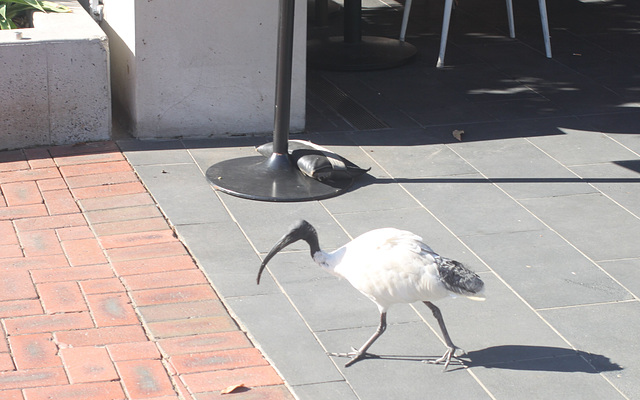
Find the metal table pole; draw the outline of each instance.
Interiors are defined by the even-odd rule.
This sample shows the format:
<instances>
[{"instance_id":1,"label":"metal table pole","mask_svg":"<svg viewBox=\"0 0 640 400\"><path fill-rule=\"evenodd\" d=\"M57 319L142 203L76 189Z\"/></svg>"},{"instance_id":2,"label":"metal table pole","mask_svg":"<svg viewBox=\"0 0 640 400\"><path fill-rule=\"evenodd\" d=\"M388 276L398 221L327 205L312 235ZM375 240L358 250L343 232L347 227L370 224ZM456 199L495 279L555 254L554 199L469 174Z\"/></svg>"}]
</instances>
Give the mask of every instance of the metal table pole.
<instances>
[{"instance_id":1,"label":"metal table pole","mask_svg":"<svg viewBox=\"0 0 640 400\"><path fill-rule=\"evenodd\" d=\"M273 154L267 159L261 156L246 157L223 161L208 168L206 175L211 184L218 190L239 197L255 200L285 202L316 200L332 197L344 192L351 186L354 180L348 179L339 181L321 182L305 176L299 170L292 162L288 152L288 140L290 124L291 83L292 75L294 20L295 12L294 8L295 0L280 0L280 5L276 75L276 87L273 144Z\"/></svg>"}]
</instances>

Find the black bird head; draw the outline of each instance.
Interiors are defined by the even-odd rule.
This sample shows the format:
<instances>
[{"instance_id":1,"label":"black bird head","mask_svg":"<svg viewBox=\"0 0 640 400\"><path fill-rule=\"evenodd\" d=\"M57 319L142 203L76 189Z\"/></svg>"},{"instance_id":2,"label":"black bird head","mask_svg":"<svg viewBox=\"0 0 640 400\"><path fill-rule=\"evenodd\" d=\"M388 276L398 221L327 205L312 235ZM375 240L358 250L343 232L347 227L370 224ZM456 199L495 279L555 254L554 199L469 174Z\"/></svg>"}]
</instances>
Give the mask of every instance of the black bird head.
<instances>
[{"instance_id":1,"label":"black bird head","mask_svg":"<svg viewBox=\"0 0 640 400\"><path fill-rule=\"evenodd\" d=\"M289 232L282 237L272 248L264 259L260 267L257 278L257 284L259 284L262 272L271 258L280 251L289 245L300 240L306 241L310 247L311 255L320 250L317 233L314 227L305 220L299 220L290 227Z\"/></svg>"}]
</instances>

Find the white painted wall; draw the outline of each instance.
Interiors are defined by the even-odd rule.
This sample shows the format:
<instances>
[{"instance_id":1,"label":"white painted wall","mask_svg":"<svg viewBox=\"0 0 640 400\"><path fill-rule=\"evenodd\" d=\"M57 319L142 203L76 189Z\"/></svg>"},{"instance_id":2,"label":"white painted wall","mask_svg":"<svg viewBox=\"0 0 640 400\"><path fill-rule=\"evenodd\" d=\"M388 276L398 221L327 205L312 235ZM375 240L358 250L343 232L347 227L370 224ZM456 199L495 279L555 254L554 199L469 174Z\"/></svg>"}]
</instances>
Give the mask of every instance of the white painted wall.
<instances>
[{"instance_id":1,"label":"white painted wall","mask_svg":"<svg viewBox=\"0 0 640 400\"><path fill-rule=\"evenodd\" d=\"M134 137L204 137L237 134L270 133L273 129L279 0L104 0L104 17L103 28L110 38L112 71L113 95L130 114ZM296 0L296 16L292 89L291 132L304 130L306 64L306 0Z\"/></svg>"}]
</instances>

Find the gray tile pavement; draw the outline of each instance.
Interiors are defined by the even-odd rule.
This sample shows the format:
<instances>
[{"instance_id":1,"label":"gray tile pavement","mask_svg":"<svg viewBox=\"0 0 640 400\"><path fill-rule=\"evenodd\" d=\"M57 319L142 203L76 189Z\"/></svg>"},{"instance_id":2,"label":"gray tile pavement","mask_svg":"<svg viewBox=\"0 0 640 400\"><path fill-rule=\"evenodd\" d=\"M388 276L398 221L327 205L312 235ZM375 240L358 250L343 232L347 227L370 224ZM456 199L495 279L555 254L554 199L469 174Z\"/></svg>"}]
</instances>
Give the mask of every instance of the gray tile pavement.
<instances>
[{"instance_id":1,"label":"gray tile pavement","mask_svg":"<svg viewBox=\"0 0 640 400\"><path fill-rule=\"evenodd\" d=\"M357 130L350 119L309 89L306 134L299 136L325 146L370 170L345 194L327 200L299 203L274 203L245 200L213 190L203 174L210 165L224 160L256 155L254 148L270 137L156 141L121 140L119 145L238 322L272 362L299 399L467 398L472 399L640 399L640 366L637 334L640 330L640 85L640 57L637 52L639 7L628 1L585 3L566 0L549 3L554 59L543 58L536 9L516 1L518 41L503 38L506 22L500 7L471 0L461 3L453 23L445 70L434 69L439 27L430 2L418 1L407 39L420 49L415 63L390 70L352 73L309 70L308 80L331 83L389 127L375 130ZM260 286L254 284L260 260L295 219L306 218L317 228L323 248L334 249L369 229L392 226L419 233L433 249L478 271L488 287L485 303L453 298L439 302L453 341L468 352L444 374L441 367L421 362L440 356L445 349L432 313L421 304L392 307L387 331L370 350L374 356L344 369L345 359L326 355L362 345L378 324L377 307L344 281L328 275L314 265L304 244L293 245L271 261ZM399 25L399 12L385 13L368 3L365 33L388 34ZM310 35L326 34L334 28L311 28ZM465 130L461 143L451 135L454 128Z\"/></svg>"}]
</instances>

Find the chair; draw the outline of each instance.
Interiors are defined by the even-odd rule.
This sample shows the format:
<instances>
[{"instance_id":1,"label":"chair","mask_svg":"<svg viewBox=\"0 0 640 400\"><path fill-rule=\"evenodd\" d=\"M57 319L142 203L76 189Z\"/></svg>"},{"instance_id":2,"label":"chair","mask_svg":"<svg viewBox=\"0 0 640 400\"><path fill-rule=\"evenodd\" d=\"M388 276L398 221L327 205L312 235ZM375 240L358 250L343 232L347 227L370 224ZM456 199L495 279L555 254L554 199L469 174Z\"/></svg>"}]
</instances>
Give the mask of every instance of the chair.
<instances>
[{"instance_id":1,"label":"chair","mask_svg":"<svg viewBox=\"0 0 640 400\"><path fill-rule=\"evenodd\" d=\"M436 67L441 69L444 65L444 58L445 54L451 14L453 6L453 0L445 0L442 31L441 38L440 49ZM552 58L549 31L545 0L538 0L540 12L544 40L547 58ZM400 36L400 41L404 41L411 7L413 0L406 0L405 4ZM512 0L506 0L510 37L515 39L515 28L514 24Z\"/></svg>"}]
</instances>

